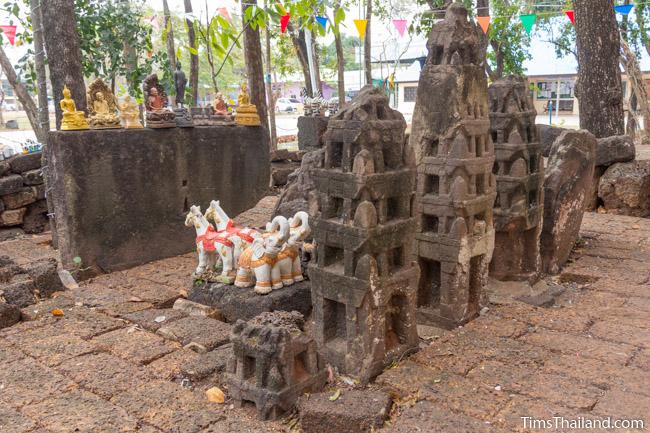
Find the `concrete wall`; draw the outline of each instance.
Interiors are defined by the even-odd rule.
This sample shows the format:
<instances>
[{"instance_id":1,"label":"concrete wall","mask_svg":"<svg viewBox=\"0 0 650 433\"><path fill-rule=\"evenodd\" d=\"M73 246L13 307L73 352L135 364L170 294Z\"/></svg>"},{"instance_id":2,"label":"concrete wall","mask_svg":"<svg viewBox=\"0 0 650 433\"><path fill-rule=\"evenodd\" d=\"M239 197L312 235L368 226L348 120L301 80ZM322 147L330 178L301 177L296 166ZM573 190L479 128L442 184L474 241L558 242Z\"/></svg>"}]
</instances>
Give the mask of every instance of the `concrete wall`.
<instances>
[{"instance_id":1,"label":"concrete wall","mask_svg":"<svg viewBox=\"0 0 650 433\"><path fill-rule=\"evenodd\" d=\"M195 230L184 226L185 215L192 204L200 204L203 211L212 199L219 199L223 208L232 216L252 207L266 192L269 180L269 156L264 129L260 127L222 126L214 127L127 130L51 131L46 149L48 198L53 205L60 252L64 268L74 268L73 257L80 256L84 267L91 267L99 271L113 271L188 252L194 249Z\"/></svg>"}]
</instances>

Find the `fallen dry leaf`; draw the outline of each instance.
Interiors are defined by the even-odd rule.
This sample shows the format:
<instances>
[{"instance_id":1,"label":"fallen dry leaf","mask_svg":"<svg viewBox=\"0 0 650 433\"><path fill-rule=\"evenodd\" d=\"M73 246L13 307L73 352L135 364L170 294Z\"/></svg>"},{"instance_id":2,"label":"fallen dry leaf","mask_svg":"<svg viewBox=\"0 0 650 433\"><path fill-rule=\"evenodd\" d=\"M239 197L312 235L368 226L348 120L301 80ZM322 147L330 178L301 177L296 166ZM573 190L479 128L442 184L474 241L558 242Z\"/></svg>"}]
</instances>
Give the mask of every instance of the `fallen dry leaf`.
<instances>
[{"instance_id":1,"label":"fallen dry leaf","mask_svg":"<svg viewBox=\"0 0 650 433\"><path fill-rule=\"evenodd\" d=\"M217 387L209 388L206 392L207 397L209 401L214 403L223 404L225 401L225 395L221 389Z\"/></svg>"},{"instance_id":2,"label":"fallen dry leaf","mask_svg":"<svg viewBox=\"0 0 650 433\"><path fill-rule=\"evenodd\" d=\"M341 390L339 389L337 389L335 393L331 396L329 398L330 401L334 401L338 400L341 394Z\"/></svg>"},{"instance_id":3,"label":"fallen dry leaf","mask_svg":"<svg viewBox=\"0 0 650 433\"><path fill-rule=\"evenodd\" d=\"M65 315L63 310L59 309L55 309L51 311L51 314L56 317L60 317Z\"/></svg>"}]
</instances>

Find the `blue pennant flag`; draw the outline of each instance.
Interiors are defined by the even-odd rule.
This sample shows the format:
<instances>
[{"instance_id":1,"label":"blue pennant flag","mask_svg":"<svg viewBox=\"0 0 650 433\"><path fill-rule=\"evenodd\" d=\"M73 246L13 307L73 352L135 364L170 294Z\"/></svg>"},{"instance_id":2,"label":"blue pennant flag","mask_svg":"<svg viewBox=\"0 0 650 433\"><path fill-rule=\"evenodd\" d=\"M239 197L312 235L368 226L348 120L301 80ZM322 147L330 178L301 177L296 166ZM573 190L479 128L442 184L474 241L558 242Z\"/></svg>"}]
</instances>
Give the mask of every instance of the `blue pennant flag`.
<instances>
[{"instance_id":1,"label":"blue pennant flag","mask_svg":"<svg viewBox=\"0 0 650 433\"><path fill-rule=\"evenodd\" d=\"M618 13L625 15L627 15L631 12L634 7L634 4L630 4L626 5L620 5L614 6L614 10Z\"/></svg>"},{"instance_id":2,"label":"blue pennant flag","mask_svg":"<svg viewBox=\"0 0 650 433\"><path fill-rule=\"evenodd\" d=\"M316 19L318 23L319 24L325 29L326 29L328 20L328 18L324 16L316 16Z\"/></svg>"}]
</instances>

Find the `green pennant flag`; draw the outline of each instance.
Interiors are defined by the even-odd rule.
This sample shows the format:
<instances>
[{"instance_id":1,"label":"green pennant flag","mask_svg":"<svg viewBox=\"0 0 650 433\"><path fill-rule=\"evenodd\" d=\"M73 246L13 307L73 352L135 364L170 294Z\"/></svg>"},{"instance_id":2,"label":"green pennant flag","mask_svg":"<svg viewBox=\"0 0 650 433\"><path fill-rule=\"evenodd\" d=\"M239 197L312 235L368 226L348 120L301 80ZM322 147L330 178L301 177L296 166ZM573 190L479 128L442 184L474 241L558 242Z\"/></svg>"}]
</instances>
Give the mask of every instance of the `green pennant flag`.
<instances>
[{"instance_id":1,"label":"green pennant flag","mask_svg":"<svg viewBox=\"0 0 650 433\"><path fill-rule=\"evenodd\" d=\"M524 15L521 15L520 18L521 21L527 34L530 35L531 32L534 25L536 21L536 14L528 14Z\"/></svg>"}]
</instances>

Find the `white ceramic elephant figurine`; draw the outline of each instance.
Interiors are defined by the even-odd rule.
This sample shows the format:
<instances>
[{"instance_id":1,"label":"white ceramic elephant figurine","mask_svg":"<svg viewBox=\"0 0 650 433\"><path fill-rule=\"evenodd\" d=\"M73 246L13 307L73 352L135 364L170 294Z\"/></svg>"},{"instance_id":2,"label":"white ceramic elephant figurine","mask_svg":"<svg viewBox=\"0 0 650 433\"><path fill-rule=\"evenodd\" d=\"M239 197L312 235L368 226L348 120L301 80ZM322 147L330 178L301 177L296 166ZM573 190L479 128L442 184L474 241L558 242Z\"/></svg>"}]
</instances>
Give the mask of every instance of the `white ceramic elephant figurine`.
<instances>
[{"instance_id":1,"label":"white ceramic elephant figurine","mask_svg":"<svg viewBox=\"0 0 650 433\"><path fill-rule=\"evenodd\" d=\"M261 237L261 234L255 230L246 228L242 229L235 227L234 223L220 206L220 202L213 200L206 211L205 216L206 219L213 222L217 229L217 235L216 242L219 244L217 249L223 264L222 272L219 281L229 284L232 284L235 277L237 265L242 252L252 244L255 238Z\"/></svg>"},{"instance_id":2,"label":"white ceramic elephant figurine","mask_svg":"<svg viewBox=\"0 0 650 433\"><path fill-rule=\"evenodd\" d=\"M195 271L195 276L198 277L204 274L206 270L213 270L217 264L217 253L214 238L217 233L213 227L202 214L199 206L191 206L190 210L186 217L185 224L188 227L194 227L196 230L196 243L199 263Z\"/></svg>"},{"instance_id":3,"label":"white ceramic elephant figurine","mask_svg":"<svg viewBox=\"0 0 650 433\"><path fill-rule=\"evenodd\" d=\"M263 238L256 238L253 242L251 246L243 251L239 258L239 267L235 281L235 285L239 287L249 287L255 284L255 292L259 294L268 294L274 289L278 289L283 287L280 270L277 262L278 256L289 236L289 224L286 218L277 215L270 224L271 232L269 235Z\"/></svg>"},{"instance_id":4,"label":"white ceramic elephant figurine","mask_svg":"<svg viewBox=\"0 0 650 433\"><path fill-rule=\"evenodd\" d=\"M278 263L280 270L282 282L285 287L304 280L301 267L301 250L305 239L310 235L311 231L309 224L309 215L303 211L298 211L293 218L289 218L290 233L289 238L278 255Z\"/></svg>"}]
</instances>

